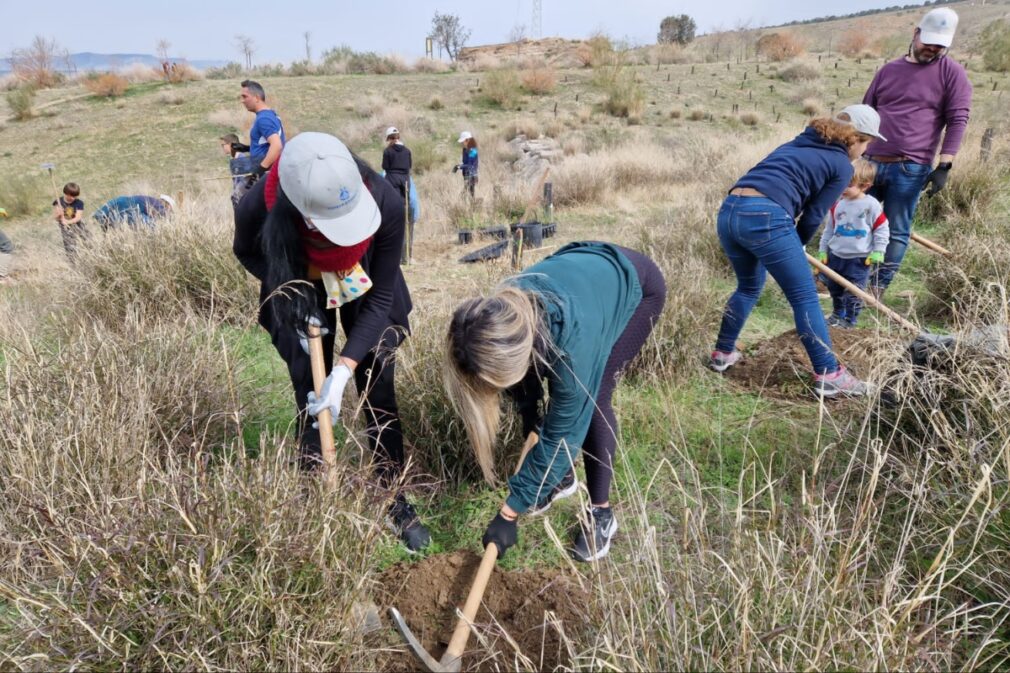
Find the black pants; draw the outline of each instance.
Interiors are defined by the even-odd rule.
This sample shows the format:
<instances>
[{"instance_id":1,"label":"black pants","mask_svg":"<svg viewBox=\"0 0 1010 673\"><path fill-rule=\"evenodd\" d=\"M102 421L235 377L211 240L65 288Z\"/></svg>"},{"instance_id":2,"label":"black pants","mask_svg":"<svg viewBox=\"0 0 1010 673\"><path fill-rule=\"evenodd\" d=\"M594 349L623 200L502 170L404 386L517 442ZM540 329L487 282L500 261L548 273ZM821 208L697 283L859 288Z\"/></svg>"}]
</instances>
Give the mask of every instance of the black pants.
<instances>
[{"instance_id":1,"label":"black pants","mask_svg":"<svg viewBox=\"0 0 1010 673\"><path fill-rule=\"evenodd\" d=\"M590 499L593 504L601 504L608 501L613 472L612 466L618 440L618 426L612 405L612 396L618 380L629 363L641 350L663 310L666 296L666 285L661 271L650 258L636 251L621 248L621 252L625 255L636 269L643 292L642 299L621 335L615 343L607 360L589 430L583 444L585 473Z\"/></svg>"},{"instance_id":2,"label":"black pants","mask_svg":"<svg viewBox=\"0 0 1010 673\"><path fill-rule=\"evenodd\" d=\"M395 350L401 339L401 332L390 326L377 346L357 366L354 373L355 384L366 416L366 437L375 462L376 474L382 486L393 486L401 474L404 463L402 428L394 388ZM315 419L306 413L307 394L314 390L310 357L301 347L297 333L292 328L279 328L275 326L270 329L273 345L287 365L293 388L298 412L300 464L304 469L312 469L321 463L321 450L319 431L311 426ZM334 344L337 323L335 310L326 310L325 314L329 334L322 338L327 372L332 369Z\"/></svg>"}]
</instances>

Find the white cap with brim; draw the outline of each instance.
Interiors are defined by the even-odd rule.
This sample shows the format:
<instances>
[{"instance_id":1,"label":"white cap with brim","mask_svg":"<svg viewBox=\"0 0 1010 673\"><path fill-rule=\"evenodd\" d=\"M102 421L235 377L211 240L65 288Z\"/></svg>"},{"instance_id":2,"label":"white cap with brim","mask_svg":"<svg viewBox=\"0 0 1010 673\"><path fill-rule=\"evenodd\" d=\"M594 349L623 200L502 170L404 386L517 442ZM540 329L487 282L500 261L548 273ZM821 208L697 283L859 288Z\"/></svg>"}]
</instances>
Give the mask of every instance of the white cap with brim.
<instances>
[{"instance_id":1,"label":"white cap with brim","mask_svg":"<svg viewBox=\"0 0 1010 673\"><path fill-rule=\"evenodd\" d=\"M173 210L177 209L177 204L175 200L171 196L164 194L160 194L158 198L163 201L167 203Z\"/></svg>"},{"instance_id":2,"label":"white cap with brim","mask_svg":"<svg viewBox=\"0 0 1010 673\"><path fill-rule=\"evenodd\" d=\"M399 133L398 129L395 127L390 126L392 127L387 128L385 135L386 139L393 135L398 135Z\"/></svg>"},{"instance_id":3,"label":"white cap with brim","mask_svg":"<svg viewBox=\"0 0 1010 673\"><path fill-rule=\"evenodd\" d=\"M858 104L848 106L841 110L836 116L836 120L849 124L854 127L856 131L879 139L886 142L886 138L880 134L880 116L874 108L865 104ZM843 114L847 115L850 119L844 120L839 117Z\"/></svg>"},{"instance_id":4,"label":"white cap with brim","mask_svg":"<svg viewBox=\"0 0 1010 673\"><path fill-rule=\"evenodd\" d=\"M333 135L316 132L304 132L291 139L283 149L278 170L281 188L298 211L331 242L340 246L357 245L375 233L381 222L381 214L375 200L363 182L356 162L347 147Z\"/></svg>"},{"instance_id":5,"label":"white cap with brim","mask_svg":"<svg viewBox=\"0 0 1010 673\"><path fill-rule=\"evenodd\" d=\"M956 12L949 8L938 8L930 11L925 14L919 24L919 39L923 44L938 45L948 48L951 46L959 20Z\"/></svg>"},{"instance_id":6,"label":"white cap with brim","mask_svg":"<svg viewBox=\"0 0 1010 673\"><path fill-rule=\"evenodd\" d=\"M466 140L470 139L474 136L468 131L463 131L460 135L457 142L462 144Z\"/></svg>"}]
</instances>

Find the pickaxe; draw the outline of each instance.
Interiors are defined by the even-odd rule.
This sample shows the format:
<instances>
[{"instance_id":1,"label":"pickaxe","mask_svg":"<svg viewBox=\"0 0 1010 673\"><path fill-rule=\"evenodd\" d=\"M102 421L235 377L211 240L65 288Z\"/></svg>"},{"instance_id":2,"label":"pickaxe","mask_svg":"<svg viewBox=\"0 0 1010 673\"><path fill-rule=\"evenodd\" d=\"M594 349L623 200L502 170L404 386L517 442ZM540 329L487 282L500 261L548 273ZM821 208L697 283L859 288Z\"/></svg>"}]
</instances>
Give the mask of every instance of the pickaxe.
<instances>
[{"instance_id":1,"label":"pickaxe","mask_svg":"<svg viewBox=\"0 0 1010 673\"><path fill-rule=\"evenodd\" d=\"M52 186L58 203L60 196L60 192L56 184L54 174L55 164L49 162L41 164L41 168L46 169L50 177Z\"/></svg>"},{"instance_id":2,"label":"pickaxe","mask_svg":"<svg viewBox=\"0 0 1010 673\"><path fill-rule=\"evenodd\" d=\"M332 427L331 413L328 408L321 411L317 417L323 462L325 484L329 487L334 487L336 478L336 470L335 445ZM326 377L324 353L320 326L309 322L307 332L310 358L315 394L317 398L321 396L321 390Z\"/></svg>"}]
</instances>

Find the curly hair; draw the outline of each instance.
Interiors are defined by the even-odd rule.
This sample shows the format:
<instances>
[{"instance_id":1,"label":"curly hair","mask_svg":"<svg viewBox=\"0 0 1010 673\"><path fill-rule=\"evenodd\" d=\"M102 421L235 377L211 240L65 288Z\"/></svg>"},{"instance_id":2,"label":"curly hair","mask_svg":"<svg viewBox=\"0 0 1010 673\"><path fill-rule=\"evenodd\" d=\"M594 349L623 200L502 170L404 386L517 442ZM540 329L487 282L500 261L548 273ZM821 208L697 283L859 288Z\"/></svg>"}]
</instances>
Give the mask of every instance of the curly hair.
<instances>
[{"instance_id":1,"label":"curly hair","mask_svg":"<svg viewBox=\"0 0 1010 673\"><path fill-rule=\"evenodd\" d=\"M813 119L809 124L822 138L826 143L838 143L850 147L864 140L873 139L869 136L861 133L848 123L848 114L840 113L837 117L833 118L822 117Z\"/></svg>"}]
</instances>

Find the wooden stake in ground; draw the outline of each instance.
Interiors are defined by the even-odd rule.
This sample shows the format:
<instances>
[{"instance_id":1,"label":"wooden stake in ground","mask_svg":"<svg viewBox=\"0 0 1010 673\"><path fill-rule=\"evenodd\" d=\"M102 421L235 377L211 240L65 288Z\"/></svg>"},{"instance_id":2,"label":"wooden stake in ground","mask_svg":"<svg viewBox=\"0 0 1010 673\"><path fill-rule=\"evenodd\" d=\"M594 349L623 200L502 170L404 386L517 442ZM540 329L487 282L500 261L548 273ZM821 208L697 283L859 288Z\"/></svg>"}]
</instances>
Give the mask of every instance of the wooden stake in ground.
<instances>
[{"instance_id":1,"label":"wooden stake in ground","mask_svg":"<svg viewBox=\"0 0 1010 673\"><path fill-rule=\"evenodd\" d=\"M331 414L328 408L322 410L317 417L324 468L324 479L327 486L334 487L336 474L335 467L335 447ZM325 363L321 331L318 325L308 324L308 343L315 394L317 399L321 398L322 387L326 378Z\"/></svg>"},{"instance_id":2,"label":"wooden stake in ground","mask_svg":"<svg viewBox=\"0 0 1010 673\"><path fill-rule=\"evenodd\" d=\"M806 253L807 261L821 272L853 294L897 322L897 323L917 335L923 331L916 325L886 306L870 294L859 288L839 274L825 265L808 253Z\"/></svg>"},{"instance_id":3,"label":"wooden stake in ground","mask_svg":"<svg viewBox=\"0 0 1010 673\"><path fill-rule=\"evenodd\" d=\"M912 240L931 251L946 257L952 257L953 253L947 249L931 240L913 232L910 236Z\"/></svg>"}]
</instances>

